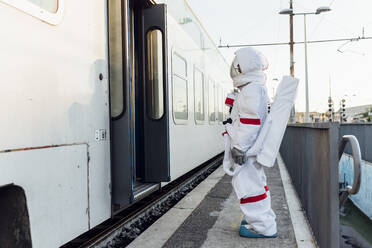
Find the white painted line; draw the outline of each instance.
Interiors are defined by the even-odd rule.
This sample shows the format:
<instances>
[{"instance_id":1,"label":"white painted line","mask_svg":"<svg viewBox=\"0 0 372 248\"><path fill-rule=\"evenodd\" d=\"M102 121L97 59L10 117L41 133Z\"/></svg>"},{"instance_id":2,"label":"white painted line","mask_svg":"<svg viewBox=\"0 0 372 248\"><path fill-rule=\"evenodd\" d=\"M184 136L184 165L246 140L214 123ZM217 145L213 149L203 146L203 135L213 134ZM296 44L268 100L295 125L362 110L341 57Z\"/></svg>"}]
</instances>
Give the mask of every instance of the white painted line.
<instances>
[{"instance_id":1,"label":"white painted line","mask_svg":"<svg viewBox=\"0 0 372 248\"><path fill-rule=\"evenodd\" d=\"M210 175L179 202L171 209L164 215L160 218L145 231L126 247L133 248L139 248L137 247L145 248L162 247L178 228L201 202L209 192L221 179L225 175L221 165L219 168Z\"/></svg>"},{"instance_id":2,"label":"white painted line","mask_svg":"<svg viewBox=\"0 0 372 248\"><path fill-rule=\"evenodd\" d=\"M283 160L279 154L277 159L286 197L287 202L289 209L296 240L298 248L315 248L317 247L314 240L311 229L308 222L303 210L302 209L301 203L296 191L295 190L288 172L286 168Z\"/></svg>"}]
</instances>

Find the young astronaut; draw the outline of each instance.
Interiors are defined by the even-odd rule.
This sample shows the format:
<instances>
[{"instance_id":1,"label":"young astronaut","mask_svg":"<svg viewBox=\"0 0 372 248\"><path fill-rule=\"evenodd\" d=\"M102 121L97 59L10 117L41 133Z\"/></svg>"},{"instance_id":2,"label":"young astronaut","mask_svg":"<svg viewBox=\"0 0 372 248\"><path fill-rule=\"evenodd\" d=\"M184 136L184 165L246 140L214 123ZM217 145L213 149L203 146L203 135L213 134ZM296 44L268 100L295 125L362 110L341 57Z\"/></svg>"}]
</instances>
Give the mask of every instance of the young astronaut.
<instances>
[{"instance_id":1,"label":"young astronaut","mask_svg":"<svg viewBox=\"0 0 372 248\"><path fill-rule=\"evenodd\" d=\"M240 206L244 216L240 228L240 235L244 237L255 238L273 238L277 237L276 216L271 207L270 193L266 184L266 177L262 165L257 162L255 156L246 156L247 151L253 146L255 142L267 115L267 104L268 100L267 90L265 84L266 79L263 71L267 69L268 65L267 61L263 55L257 50L248 47L239 50L235 52L235 57L232 63L230 73L233 80L234 88L238 88L240 92L235 95L235 100L230 115L231 121L225 123L227 135L224 135L225 143L225 154L223 166L226 173L233 176L232 183L236 194L240 201Z\"/></svg>"}]
</instances>

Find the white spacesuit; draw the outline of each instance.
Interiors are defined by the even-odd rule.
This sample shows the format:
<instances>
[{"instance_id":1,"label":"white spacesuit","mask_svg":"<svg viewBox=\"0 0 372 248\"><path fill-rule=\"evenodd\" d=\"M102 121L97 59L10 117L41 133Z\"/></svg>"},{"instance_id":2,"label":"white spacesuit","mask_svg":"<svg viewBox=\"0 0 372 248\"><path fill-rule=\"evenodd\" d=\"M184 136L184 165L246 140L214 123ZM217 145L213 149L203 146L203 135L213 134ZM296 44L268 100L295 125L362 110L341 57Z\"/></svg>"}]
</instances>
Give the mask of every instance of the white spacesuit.
<instances>
[{"instance_id":1,"label":"white spacesuit","mask_svg":"<svg viewBox=\"0 0 372 248\"><path fill-rule=\"evenodd\" d=\"M263 72L268 66L267 59L259 52L251 48L245 48L238 50L235 54L236 56L232 64L231 71L234 87L239 89L240 93L236 97L231 114L232 124L228 123L225 125L228 135L224 135L225 139L226 151L230 145L231 153L225 153L224 164L224 168L227 174L233 175L232 183L236 194L240 201L240 205L244 215L244 219L240 228L240 235L246 237L276 237L277 233L275 214L271 208L271 202L270 195L266 182L266 177L261 164L257 163L256 156L246 156L247 152L254 144L259 134L262 125L265 121L267 114L267 107L268 97L265 84L266 78Z\"/></svg>"}]
</instances>

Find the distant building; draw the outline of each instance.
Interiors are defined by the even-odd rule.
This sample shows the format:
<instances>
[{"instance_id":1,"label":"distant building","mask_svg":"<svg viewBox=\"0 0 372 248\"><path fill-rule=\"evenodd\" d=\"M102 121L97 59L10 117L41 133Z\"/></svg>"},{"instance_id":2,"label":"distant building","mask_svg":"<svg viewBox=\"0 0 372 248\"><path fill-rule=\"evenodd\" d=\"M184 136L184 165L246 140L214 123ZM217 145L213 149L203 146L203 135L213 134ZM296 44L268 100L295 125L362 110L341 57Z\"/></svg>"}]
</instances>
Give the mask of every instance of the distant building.
<instances>
[{"instance_id":1,"label":"distant building","mask_svg":"<svg viewBox=\"0 0 372 248\"><path fill-rule=\"evenodd\" d=\"M298 123L304 123L305 117L305 113L303 112L296 112L295 115L295 122Z\"/></svg>"},{"instance_id":2,"label":"distant building","mask_svg":"<svg viewBox=\"0 0 372 248\"><path fill-rule=\"evenodd\" d=\"M322 122L326 121L327 118L326 117L324 114L316 112L310 112L310 122ZM296 123L304 123L305 121L305 112L297 112L296 111L295 116Z\"/></svg>"},{"instance_id":3,"label":"distant building","mask_svg":"<svg viewBox=\"0 0 372 248\"><path fill-rule=\"evenodd\" d=\"M372 104L368 104L370 105L365 105L346 108L345 109L345 114L346 122L367 122L367 118L362 115L370 110L371 112L370 114L372 118L372 114L371 107L372 109ZM329 112L322 113L314 112L310 112L310 118L311 122L328 122L331 117ZM296 123L304 123L305 121L305 112L297 112L296 111L295 116ZM340 108L338 111L334 112L333 121L338 122L340 121Z\"/></svg>"},{"instance_id":4,"label":"distant building","mask_svg":"<svg viewBox=\"0 0 372 248\"><path fill-rule=\"evenodd\" d=\"M349 122L365 122L367 121L367 117L364 117L363 114L371 110L372 106L372 104L370 104L368 105L357 106L353 107L345 108L345 117L348 123ZM335 121L340 121L340 108L335 114Z\"/></svg>"}]
</instances>

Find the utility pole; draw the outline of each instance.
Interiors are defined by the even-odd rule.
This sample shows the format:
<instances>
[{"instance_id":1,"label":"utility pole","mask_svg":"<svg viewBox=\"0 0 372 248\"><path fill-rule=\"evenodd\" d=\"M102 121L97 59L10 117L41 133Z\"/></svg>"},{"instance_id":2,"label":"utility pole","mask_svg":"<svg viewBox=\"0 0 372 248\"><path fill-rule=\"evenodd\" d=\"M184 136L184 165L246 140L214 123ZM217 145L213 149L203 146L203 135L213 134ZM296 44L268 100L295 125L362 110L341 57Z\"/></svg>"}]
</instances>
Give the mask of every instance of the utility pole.
<instances>
[{"instance_id":1,"label":"utility pole","mask_svg":"<svg viewBox=\"0 0 372 248\"><path fill-rule=\"evenodd\" d=\"M308 68L307 51L307 43L306 26L306 14L304 14L304 38L305 60L305 82L306 96L305 94L306 100L306 107L305 122L308 123L310 122L309 105L309 96L308 79Z\"/></svg>"},{"instance_id":2,"label":"utility pole","mask_svg":"<svg viewBox=\"0 0 372 248\"><path fill-rule=\"evenodd\" d=\"M290 15L289 23L290 25L290 75L293 76L294 76L294 45L293 28L293 15ZM294 0L290 0L290 9L293 9L293 5L292 1Z\"/></svg>"},{"instance_id":3,"label":"utility pole","mask_svg":"<svg viewBox=\"0 0 372 248\"><path fill-rule=\"evenodd\" d=\"M329 92L328 105L329 121L329 122L333 122L334 120L334 109L332 97L331 84L331 76L329 76Z\"/></svg>"},{"instance_id":4,"label":"utility pole","mask_svg":"<svg viewBox=\"0 0 372 248\"><path fill-rule=\"evenodd\" d=\"M289 15L290 33L290 74L293 78L294 76L294 46L293 27L293 15ZM294 104L291 110L290 119L291 124L292 123L295 123L295 107ZM290 9L293 9L293 0L290 0Z\"/></svg>"}]
</instances>

